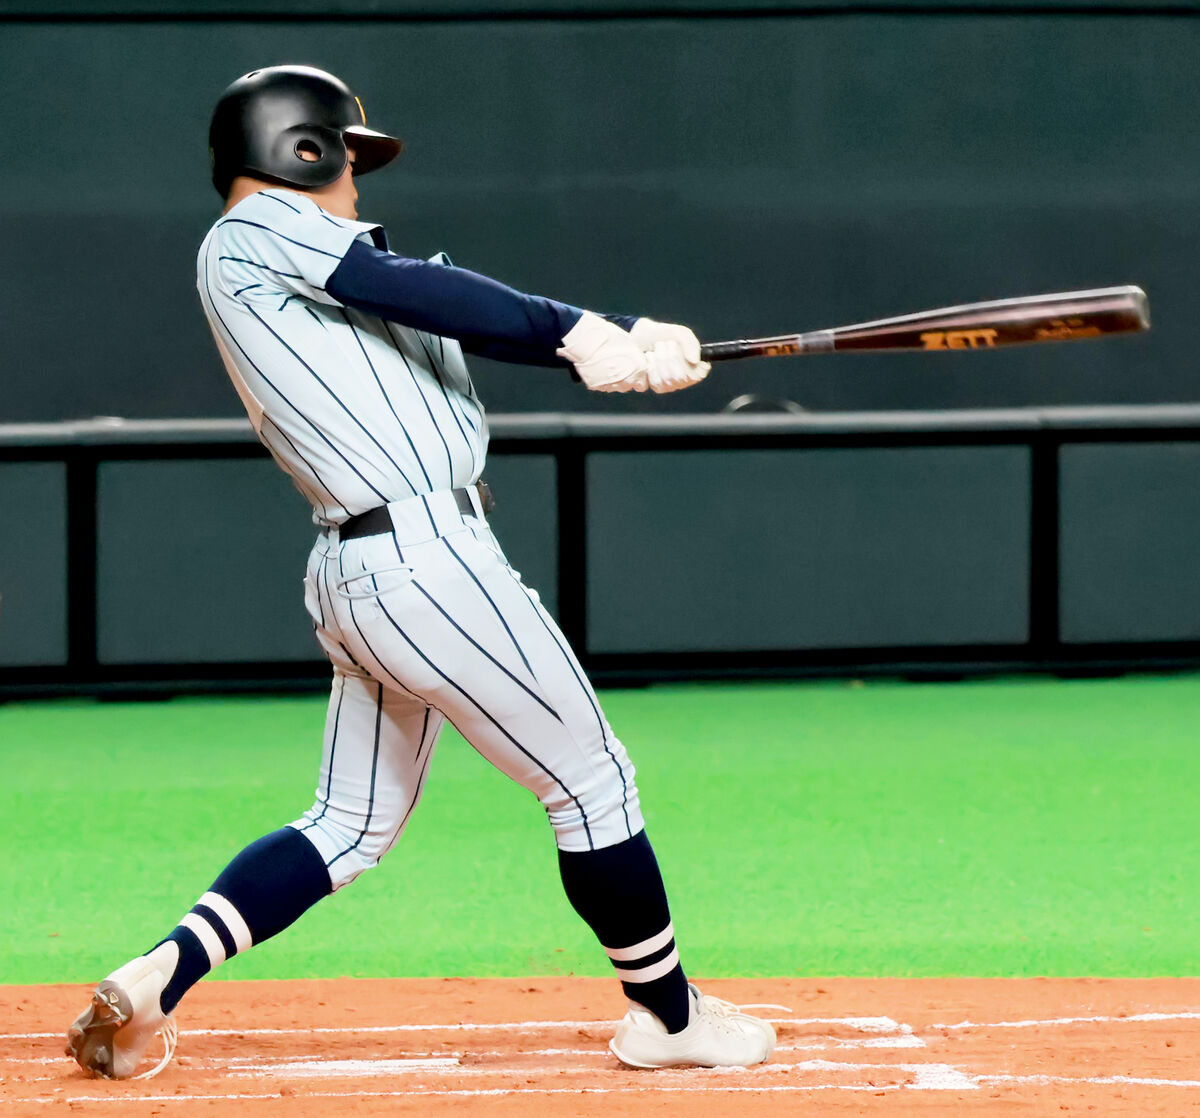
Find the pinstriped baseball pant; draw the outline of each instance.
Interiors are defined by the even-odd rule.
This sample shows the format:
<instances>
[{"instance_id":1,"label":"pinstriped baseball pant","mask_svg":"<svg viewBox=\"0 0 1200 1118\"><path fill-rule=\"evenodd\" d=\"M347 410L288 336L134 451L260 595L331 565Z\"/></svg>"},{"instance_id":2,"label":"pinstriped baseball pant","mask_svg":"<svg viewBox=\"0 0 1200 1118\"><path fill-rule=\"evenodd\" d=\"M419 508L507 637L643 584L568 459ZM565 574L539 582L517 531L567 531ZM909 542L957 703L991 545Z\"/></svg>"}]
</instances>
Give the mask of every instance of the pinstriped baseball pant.
<instances>
[{"instance_id":1,"label":"pinstriped baseball pant","mask_svg":"<svg viewBox=\"0 0 1200 1118\"><path fill-rule=\"evenodd\" d=\"M560 850L598 850L635 836L643 827L633 766L605 719L595 695L556 624L510 566L482 517L460 514L450 492L391 505L395 532L339 542L335 531L318 540L308 563L305 601L334 673L315 804L293 827L310 839L325 861L335 890L375 865L398 840L420 797L439 732L447 718L486 760L536 795L547 813Z\"/></svg>"}]
</instances>

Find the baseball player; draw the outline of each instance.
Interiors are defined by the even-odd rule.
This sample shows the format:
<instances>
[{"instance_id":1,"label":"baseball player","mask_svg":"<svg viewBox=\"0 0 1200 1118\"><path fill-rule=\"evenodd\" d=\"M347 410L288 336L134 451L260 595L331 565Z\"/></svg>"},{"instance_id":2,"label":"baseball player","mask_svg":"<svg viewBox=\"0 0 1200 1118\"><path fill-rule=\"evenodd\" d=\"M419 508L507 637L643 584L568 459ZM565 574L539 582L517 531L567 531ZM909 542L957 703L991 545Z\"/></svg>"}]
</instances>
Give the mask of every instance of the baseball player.
<instances>
[{"instance_id":1,"label":"baseball player","mask_svg":"<svg viewBox=\"0 0 1200 1118\"><path fill-rule=\"evenodd\" d=\"M669 392L699 382L707 373L696 337L683 326L601 314L520 292L439 258L427 262L390 251L381 227L357 218L357 178L392 161L402 142L368 127L361 103L337 77L310 67L282 66L253 71L232 84L217 103L210 131L214 183L226 204L199 250L196 284L217 348L259 438L311 504L320 532L307 564L306 606L334 673L315 803L302 817L241 851L164 940L108 975L69 1030L67 1050L86 1071L113 1078L154 1075L169 1063L176 1043L175 1007L190 987L215 966L282 931L318 901L353 881L395 845L417 804L440 730L448 719L487 760L538 797L553 828L565 894L610 957L630 1004L609 1047L629 1067L752 1065L768 1058L776 1042L772 1026L694 988L682 970L663 883L644 827L633 766L556 624L507 562L486 521L480 478L489 439L484 411L469 376L463 353L569 369L588 390ZM166 1050L156 1066L141 1070L156 1034Z\"/></svg>"}]
</instances>

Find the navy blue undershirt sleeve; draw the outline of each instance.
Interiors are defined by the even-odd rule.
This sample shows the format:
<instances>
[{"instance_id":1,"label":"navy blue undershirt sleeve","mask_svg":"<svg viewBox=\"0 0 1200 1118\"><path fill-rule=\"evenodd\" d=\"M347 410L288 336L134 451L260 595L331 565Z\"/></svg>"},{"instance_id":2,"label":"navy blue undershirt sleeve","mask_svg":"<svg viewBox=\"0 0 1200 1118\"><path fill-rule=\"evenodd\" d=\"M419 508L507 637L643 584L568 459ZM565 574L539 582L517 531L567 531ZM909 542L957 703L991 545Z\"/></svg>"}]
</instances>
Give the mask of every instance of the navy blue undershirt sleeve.
<instances>
[{"instance_id":1,"label":"navy blue undershirt sleeve","mask_svg":"<svg viewBox=\"0 0 1200 1118\"><path fill-rule=\"evenodd\" d=\"M582 314L581 309L543 297L525 294L487 277L462 268L393 254L356 240L327 281L325 290L342 304L412 328L459 340L467 352L513 363L554 366L567 365L555 352ZM637 319L629 316L605 316L628 330Z\"/></svg>"},{"instance_id":2,"label":"navy blue undershirt sleeve","mask_svg":"<svg viewBox=\"0 0 1200 1118\"><path fill-rule=\"evenodd\" d=\"M570 368L570 362L553 352L548 354L543 350L511 343L498 342L483 338L463 336L457 339L465 353L507 363L556 368ZM634 316L604 314L600 316L629 331L637 320Z\"/></svg>"},{"instance_id":3,"label":"navy blue undershirt sleeve","mask_svg":"<svg viewBox=\"0 0 1200 1118\"><path fill-rule=\"evenodd\" d=\"M552 368L570 368L570 363L556 353L511 343L499 342L484 338L460 337L458 340L464 353L475 356L479 356L502 362Z\"/></svg>"}]
</instances>

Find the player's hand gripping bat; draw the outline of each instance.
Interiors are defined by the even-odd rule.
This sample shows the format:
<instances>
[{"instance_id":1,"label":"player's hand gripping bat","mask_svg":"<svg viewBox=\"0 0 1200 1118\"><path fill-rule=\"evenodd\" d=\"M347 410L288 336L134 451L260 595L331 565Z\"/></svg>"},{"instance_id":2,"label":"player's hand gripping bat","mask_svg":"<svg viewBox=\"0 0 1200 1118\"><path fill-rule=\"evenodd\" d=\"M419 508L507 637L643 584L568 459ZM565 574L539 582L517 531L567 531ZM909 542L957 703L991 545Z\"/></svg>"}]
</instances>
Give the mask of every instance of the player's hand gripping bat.
<instances>
[{"instance_id":1,"label":"player's hand gripping bat","mask_svg":"<svg viewBox=\"0 0 1200 1118\"><path fill-rule=\"evenodd\" d=\"M1056 293L955 306L825 330L763 338L715 342L702 345L702 359L709 362L759 356L785 356L848 351L931 351L988 349L1011 345L1093 338L1150 329L1147 294L1138 286L1120 286L1101 289Z\"/></svg>"}]
</instances>

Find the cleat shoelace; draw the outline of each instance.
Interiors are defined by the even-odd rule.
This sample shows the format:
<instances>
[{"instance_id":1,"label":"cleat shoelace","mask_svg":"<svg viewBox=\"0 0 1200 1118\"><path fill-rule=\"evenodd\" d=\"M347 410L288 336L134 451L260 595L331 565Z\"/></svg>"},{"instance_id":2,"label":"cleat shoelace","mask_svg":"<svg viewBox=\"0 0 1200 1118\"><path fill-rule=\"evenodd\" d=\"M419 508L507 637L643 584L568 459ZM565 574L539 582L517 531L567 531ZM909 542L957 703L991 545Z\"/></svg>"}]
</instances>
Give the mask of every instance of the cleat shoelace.
<instances>
[{"instance_id":1,"label":"cleat shoelace","mask_svg":"<svg viewBox=\"0 0 1200 1118\"><path fill-rule=\"evenodd\" d=\"M178 1028L174 1017L167 1017L157 1034L162 1040L164 1045L164 1055L156 1066L130 1078L139 1080L153 1078L163 1071L170 1062L175 1052L178 1039Z\"/></svg>"}]
</instances>

